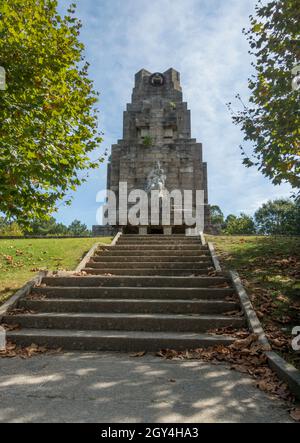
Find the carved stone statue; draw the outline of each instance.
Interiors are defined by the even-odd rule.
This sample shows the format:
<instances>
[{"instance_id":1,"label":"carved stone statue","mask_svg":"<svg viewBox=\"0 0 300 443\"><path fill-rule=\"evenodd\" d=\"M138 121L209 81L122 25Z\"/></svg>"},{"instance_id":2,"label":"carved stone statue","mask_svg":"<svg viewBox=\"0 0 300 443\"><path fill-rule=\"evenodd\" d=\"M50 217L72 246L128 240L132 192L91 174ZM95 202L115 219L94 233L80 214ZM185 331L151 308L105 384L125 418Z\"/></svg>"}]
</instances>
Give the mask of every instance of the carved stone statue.
<instances>
[{"instance_id":1,"label":"carved stone statue","mask_svg":"<svg viewBox=\"0 0 300 443\"><path fill-rule=\"evenodd\" d=\"M145 189L146 192L150 192L153 190L158 190L160 196L163 196L166 190L166 186L165 185L166 181L166 177L165 172L161 166L161 165L160 161L157 161L154 168L153 168L149 174L146 182Z\"/></svg>"}]
</instances>

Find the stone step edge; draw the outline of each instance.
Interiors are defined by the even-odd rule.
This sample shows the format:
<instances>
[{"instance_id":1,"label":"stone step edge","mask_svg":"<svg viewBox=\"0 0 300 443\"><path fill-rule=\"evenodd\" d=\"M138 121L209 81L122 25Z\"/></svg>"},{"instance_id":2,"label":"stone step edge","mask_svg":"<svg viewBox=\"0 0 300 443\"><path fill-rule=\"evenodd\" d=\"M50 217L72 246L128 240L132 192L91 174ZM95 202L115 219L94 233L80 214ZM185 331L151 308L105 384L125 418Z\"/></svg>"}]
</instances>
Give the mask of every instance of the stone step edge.
<instances>
[{"instance_id":1,"label":"stone step edge","mask_svg":"<svg viewBox=\"0 0 300 443\"><path fill-rule=\"evenodd\" d=\"M157 264L158 267L162 264L167 265L167 264L172 265L172 264L189 266L187 265L196 265L198 266L202 264L204 265L212 263L210 260L204 261L173 261L171 260L158 263L154 261L147 261L140 260L136 261L132 261L125 263L125 265L127 265L134 266L138 264L145 265L152 265L150 266ZM95 262L94 258L88 262L87 265L91 263L103 264L103 262L108 265L114 264L115 265L120 265L124 266L124 262L125 261L118 261L116 260L112 262L105 262L105 260L101 261L96 260Z\"/></svg>"},{"instance_id":2,"label":"stone step edge","mask_svg":"<svg viewBox=\"0 0 300 443\"><path fill-rule=\"evenodd\" d=\"M213 268L201 269L159 269L151 268L153 269L145 268L141 268L133 270L125 268L125 269L93 267L94 268L85 268L82 270L91 276L100 276L107 277L122 276L126 277L129 276L143 277L160 276L171 277L179 275L189 277L205 276L209 276L209 272L214 272Z\"/></svg>"},{"instance_id":3,"label":"stone step edge","mask_svg":"<svg viewBox=\"0 0 300 443\"><path fill-rule=\"evenodd\" d=\"M207 248L200 245L190 244L189 245L185 244L180 245L178 242L175 242L174 245L170 244L125 244L119 245L118 243L115 247L110 247L114 250L126 250L145 249L149 250L153 249L154 250L158 249L177 250L183 250L183 251L187 250L191 250L208 251L208 249Z\"/></svg>"},{"instance_id":4,"label":"stone step edge","mask_svg":"<svg viewBox=\"0 0 300 443\"><path fill-rule=\"evenodd\" d=\"M78 298L70 299L72 298L64 299L60 298L42 299L35 299L25 298L21 300L20 299L20 303L31 302L51 302L66 303L87 303L85 302L94 303L128 303L149 304L154 303L177 304L206 304L211 305L220 304L218 305L227 304L237 304L237 302L228 301L221 299L215 299L211 300L205 299L159 299L150 298L144 299L136 299L132 298L124 299L111 299L107 298L103 299L84 299Z\"/></svg>"},{"instance_id":5,"label":"stone step edge","mask_svg":"<svg viewBox=\"0 0 300 443\"><path fill-rule=\"evenodd\" d=\"M149 287L110 287L106 286L100 287L84 287L76 286L72 287L62 286L33 287L31 293L33 296L38 295L50 300L57 298L62 300L77 299L82 299L87 300L93 299L98 300L113 299L127 300L135 299L140 300L155 299L168 301L185 300L207 300L234 301L238 300L233 288L178 288L174 287L169 288ZM232 297L232 300L227 300L226 297Z\"/></svg>"},{"instance_id":6,"label":"stone step edge","mask_svg":"<svg viewBox=\"0 0 300 443\"><path fill-rule=\"evenodd\" d=\"M141 256L129 256L133 259L127 262L130 263L138 263L142 262L149 263L157 262L162 263L202 263L213 262L209 256L163 256L159 255L155 256L139 255ZM124 263L124 256L110 255L105 255L102 254L98 255L92 256L92 260L99 262L106 262L106 260L111 258L115 262ZM147 261L143 260L147 257ZM148 260L151 256L152 260ZM129 258L127 255L127 260ZM191 262L191 257L193 259Z\"/></svg>"},{"instance_id":7,"label":"stone step edge","mask_svg":"<svg viewBox=\"0 0 300 443\"><path fill-rule=\"evenodd\" d=\"M101 351L136 352L157 352L163 349L170 348L178 350L182 350L195 349L201 347L209 347L217 345L231 345L236 339L230 336L221 336L205 333L197 333L183 332L179 333L173 332L115 331L113 330L85 331L50 329L26 329L19 331L7 332L7 338L12 341L23 346L29 346L33 343L40 346L46 346L50 349L58 348L68 350Z\"/></svg>"},{"instance_id":8,"label":"stone step edge","mask_svg":"<svg viewBox=\"0 0 300 443\"><path fill-rule=\"evenodd\" d=\"M84 288L88 287L101 288L107 287L116 289L125 287L148 288L160 288L189 289L193 288L210 289L229 289L230 281L223 277L218 277L200 276L195 277L187 276L126 276L115 275L111 276L99 275L91 275L77 276L73 274L72 275L55 277L54 276L44 277L41 284L50 287L63 287L72 288L77 287ZM217 287L222 284L227 284L229 287L223 288Z\"/></svg>"},{"instance_id":9,"label":"stone step edge","mask_svg":"<svg viewBox=\"0 0 300 443\"><path fill-rule=\"evenodd\" d=\"M210 315L192 314L188 315L176 314L161 314L157 313L151 314L117 313L62 313L44 312L42 313L27 314L23 314L9 315L4 317L4 322L9 321L10 325L12 322L11 320L18 322L18 319L35 318L42 318L53 317L62 318L69 317L67 318L98 319L106 318L123 319L138 319L167 320L171 319L176 320L197 320L201 323L201 320L207 321L212 320L218 320L222 321L227 320L229 321L244 320L244 317L240 316L233 317L224 315L214 314Z\"/></svg>"},{"instance_id":10,"label":"stone step edge","mask_svg":"<svg viewBox=\"0 0 300 443\"><path fill-rule=\"evenodd\" d=\"M102 270L106 272L112 271L117 272L130 271L130 273L137 272L141 272L143 271L148 272L146 271L152 272L156 271L161 272L182 272L186 273L188 272L193 276L195 275L194 274L198 272L204 273L214 270L213 265L202 268L179 268L176 269L172 268L157 268L153 267L147 268L137 268L133 269L130 267L125 266L120 268L109 267L104 267L103 268L101 264L100 265L95 267L90 267L88 266L82 270L85 271L100 271ZM135 275L139 276L138 274ZM160 276L160 274L157 275Z\"/></svg>"},{"instance_id":11,"label":"stone step edge","mask_svg":"<svg viewBox=\"0 0 300 443\"><path fill-rule=\"evenodd\" d=\"M217 293L218 292L228 292L228 294L234 293L234 289L230 287L226 288L208 287L151 287L121 286L117 287L105 286L83 286L70 286L72 287L64 286L36 286L32 288L32 292L44 291L42 290L44 289L53 291L58 290L78 290L83 291L94 290L98 289L100 291L120 291L125 290L140 291L144 291L148 292L153 291L158 291L169 292L167 291L176 292L182 291L191 292L204 292L208 291Z\"/></svg>"}]
</instances>

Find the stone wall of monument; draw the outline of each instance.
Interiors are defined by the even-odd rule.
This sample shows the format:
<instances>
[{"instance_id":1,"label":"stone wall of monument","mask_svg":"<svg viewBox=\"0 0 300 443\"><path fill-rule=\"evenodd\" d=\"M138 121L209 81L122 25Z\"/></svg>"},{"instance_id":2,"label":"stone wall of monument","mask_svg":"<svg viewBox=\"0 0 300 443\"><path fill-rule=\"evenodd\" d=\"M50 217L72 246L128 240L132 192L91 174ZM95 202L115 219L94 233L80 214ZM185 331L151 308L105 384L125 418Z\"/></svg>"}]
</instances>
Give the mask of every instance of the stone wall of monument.
<instances>
[{"instance_id":1,"label":"stone wall of monument","mask_svg":"<svg viewBox=\"0 0 300 443\"><path fill-rule=\"evenodd\" d=\"M148 177L155 165L159 162L166 176L165 186L170 193L173 189L188 190L205 190L205 203L208 204L207 180L207 166L202 157L202 144L191 138L191 115L186 103L182 99L179 73L172 68L163 74L152 74L145 70L140 71L135 78L135 85L132 96L132 103L127 105L127 109L124 113L124 122L123 139L112 147L111 161L108 172L108 188L118 193L119 182L128 182L128 193L133 189L145 189ZM206 226L209 226L209 210L206 206Z\"/></svg>"}]
</instances>

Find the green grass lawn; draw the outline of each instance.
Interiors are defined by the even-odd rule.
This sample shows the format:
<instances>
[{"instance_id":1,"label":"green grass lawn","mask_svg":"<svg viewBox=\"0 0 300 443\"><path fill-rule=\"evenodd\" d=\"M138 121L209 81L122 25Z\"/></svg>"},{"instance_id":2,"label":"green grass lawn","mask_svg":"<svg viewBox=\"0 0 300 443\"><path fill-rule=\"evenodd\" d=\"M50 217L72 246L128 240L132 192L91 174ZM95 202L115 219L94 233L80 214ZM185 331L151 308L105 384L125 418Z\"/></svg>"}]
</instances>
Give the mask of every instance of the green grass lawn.
<instances>
[{"instance_id":1,"label":"green grass lawn","mask_svg":"<svg viewBox=\"0 0 300 443\"><path fill-rule=\"evenodd\" d=\"M300 237L252 237L211 236L207 236L207 240L213 242L224 267L230 269L236 269L240 274L244 284L269 337L276 351L287 351L289 359L299 367L300 359L291 349L279 342L284 335L290 342L291 336L291 331L294 326L300 326Z\"/></svg>"},{"instance_id":2,"label":"green grass lawn","mask_svg":"<svg viewBox=\"0 0 300 443\"><path fill-rule=\"evenodd\" d=\"M95 242L111 243L112 238L80 238L78 239L32 239L0 240L0 303L2 303L18 289L24 285L29 280L33 278L38 271L43 270L74 270L84 255L92 246Z\"/></svg>"}]
</instances>

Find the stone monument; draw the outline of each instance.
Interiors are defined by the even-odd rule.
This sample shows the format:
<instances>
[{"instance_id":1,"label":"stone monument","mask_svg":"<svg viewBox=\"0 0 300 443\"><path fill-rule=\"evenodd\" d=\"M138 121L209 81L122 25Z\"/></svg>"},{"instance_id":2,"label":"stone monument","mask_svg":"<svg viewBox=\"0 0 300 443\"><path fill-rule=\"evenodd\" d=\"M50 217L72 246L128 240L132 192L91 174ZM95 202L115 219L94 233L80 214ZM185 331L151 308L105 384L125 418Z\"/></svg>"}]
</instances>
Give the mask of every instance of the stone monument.
<instances>
[{"instance_id":1,"label":"stone monument","mask_svg":"<svg viewBox=\"0 0 300 443\"><path fill-rule=\"evenodd\" d=\"M113 146L110 161L108 166L107 189L114 191L118 198L119 182L127 182L128 193L134 189L142 189L148 192L154 189L159 190L161 195L166 190L170 192L175 189L196 191L197 190L204 190L205 216L205 228L208 229L210 224L207 183L207 164L203 162L202 153L202 144L191 138L191 116L186 103L183 98L179 72L170 69L163 73L151 73L143 69L135 75L135 84L132 96L132 101L124 112L123 139ZM143 233L168 232L185 232L185 226L170 226L169 230L164 231L160 225L144 228ZM138 227L123 226L123 231L130 233L138 232ZM95 235L100 234L106 228L95 226L93 230ZM121 225L114 228L120 229Z\"/></svg>"}]
</instances>

